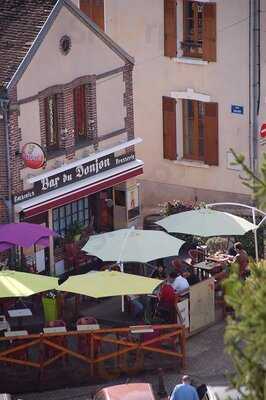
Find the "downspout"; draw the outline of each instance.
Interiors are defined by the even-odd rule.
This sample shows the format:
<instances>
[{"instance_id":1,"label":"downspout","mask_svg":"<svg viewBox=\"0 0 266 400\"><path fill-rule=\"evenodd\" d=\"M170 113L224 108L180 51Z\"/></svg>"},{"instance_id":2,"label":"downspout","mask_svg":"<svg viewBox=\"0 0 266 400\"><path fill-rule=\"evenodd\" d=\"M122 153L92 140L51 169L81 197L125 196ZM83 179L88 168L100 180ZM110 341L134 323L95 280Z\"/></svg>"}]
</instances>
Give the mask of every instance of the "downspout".
<instances>
[{"instance_id":1,"label":"downspout","mask_svg":"<svg viewBox=\"0 0 266 400\"><path fill-rule=\"evenodd\" d=\"M253 30L252 35L253 35L251 56L252 58L252 75L253 97L252 101L253 105L253 125L252 156L252 170L256 176L258 173L258 117L260 109L260 11L260 0L253 0L252 20Z\"/></svg>"},{"instance_id":2,"label":"downspout","mask_svg":"<svg viewBox=\"0 0 266 400\"><path fill-rule=\"evenodd\" d=\"M6 154L6 164L7 172L6 176L7 182L7 199L4 199L4 201L8 211L8 221L9 223L13 222L13 214L12 199L11 172L10 156L9 137L9 120L8 116L9 110L9 100L7 96L5 90L5 92L4 96L0 98L0 108L2 112L3 116L4 124L5 146Z\"/></svg>"}]
</instances>

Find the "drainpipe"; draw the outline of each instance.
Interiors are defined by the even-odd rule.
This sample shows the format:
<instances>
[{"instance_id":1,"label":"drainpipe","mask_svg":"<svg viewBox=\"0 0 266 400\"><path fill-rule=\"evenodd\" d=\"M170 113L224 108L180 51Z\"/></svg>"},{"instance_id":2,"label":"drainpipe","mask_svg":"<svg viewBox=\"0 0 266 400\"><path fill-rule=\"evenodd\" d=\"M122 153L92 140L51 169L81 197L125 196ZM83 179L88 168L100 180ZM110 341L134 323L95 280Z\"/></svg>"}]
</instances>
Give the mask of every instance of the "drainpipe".
<instances>
[{"instance_id":1,"label":"drainpipe","mask_svg":"<svg viewBox=\"0 0 266 400\"><path fill-rule=\"evenodd\" d=\"M7 199L5 195L3 199L8 211L8 221L9 223L13 222L13 215L12 198L11 175L10 153L9 140L9 121L8 117L9 109L9 98L8 100L6 89L4 89L0 95L0 110L3 116L4 124L5 145L6 155L6 164L7 172L6 176L7 182Z\"/></svg>"},{"instance_id":2,"label":"drainpipe","mask_svg":"<svg viewBox=\"0 0 266 400\"><path fill-rule=\"evenodd\" d=\"M250 0L250 30L251 28L250 36L251 42L250 40L251 72L250 71L251 79L251 91L252 113L252 138L251 149L252 157L251 168L254 174L258 175L258 119L260 108L260 68L261 70L260 61L260 12L261 14L260 5L260 0Z\"/></svg>"}]
</instances>

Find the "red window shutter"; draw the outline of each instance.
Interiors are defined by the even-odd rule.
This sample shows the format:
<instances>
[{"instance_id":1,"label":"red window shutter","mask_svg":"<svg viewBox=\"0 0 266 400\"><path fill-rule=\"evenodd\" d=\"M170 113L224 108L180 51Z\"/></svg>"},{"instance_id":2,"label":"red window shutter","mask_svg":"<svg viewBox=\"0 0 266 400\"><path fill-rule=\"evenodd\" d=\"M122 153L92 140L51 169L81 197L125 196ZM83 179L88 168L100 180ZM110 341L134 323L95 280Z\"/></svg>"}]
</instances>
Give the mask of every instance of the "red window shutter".
<instances>
[{"instance_id":1,"label":"red window shutter","mask_svg":"<svg viewBox=\"0 0 266 400\"><path fill-rule=\"evenodd\" d=\"M210 3L208 4L204 4L203 13L203 60L215 62L216 60L216 3Z\"/></svg>"},{"instance_id":2,"label":"red window shutter","mask_svg":"<svg viewBox=\"0 0 266 400\"><path fill-rule=\"evenodd\" d=\"M177 151L176 146L177 148L176 133L176 100L170 97L163 97L163 143L164 159L175 160L177 159Z\"/></svg>"},{"instance_id":3,"label":"red window shutter","mask_svg":"<svg viewBox=\"0 0 266 400\"><path fill-rule=\"evenodd\" d=\"M218 165L219 157L218 134L218 103L205 103L205 110L204 133L204 151L205 149L204 159L205 163L209 165Z\"/></svg>"},{"instance_id":4,"label":"red window shutter","mask_svg":"<svg viewBox=\"0 0 266 400\"><path fill-rule=\"evenodd\" d=\"M164 0L164 55L168 57L176 57L177 51L177 19L176 0Z\"/></svg>"},{"instance_id":5,"label":"red window shutter","mask_svg":"<svg viewBox=\"0 0 266 400\"><path fill-rule=\"evenodd\" d=\"M103 30L104 30L104 0L80 0L80 9L89 17Z\"/></svg>"},{"instance_id":6,"label":"red window shutter","mask_svg":"<svg viewBox=\"0 0 266 400\"><path fill-rule=\"evenodd\" d=\"M78 87L74 88L74 105L75 127L75 134L77 137L81 137L86 135L86 112L85 91L85 86L83 85Z\"/></svg>"}]
</instances>

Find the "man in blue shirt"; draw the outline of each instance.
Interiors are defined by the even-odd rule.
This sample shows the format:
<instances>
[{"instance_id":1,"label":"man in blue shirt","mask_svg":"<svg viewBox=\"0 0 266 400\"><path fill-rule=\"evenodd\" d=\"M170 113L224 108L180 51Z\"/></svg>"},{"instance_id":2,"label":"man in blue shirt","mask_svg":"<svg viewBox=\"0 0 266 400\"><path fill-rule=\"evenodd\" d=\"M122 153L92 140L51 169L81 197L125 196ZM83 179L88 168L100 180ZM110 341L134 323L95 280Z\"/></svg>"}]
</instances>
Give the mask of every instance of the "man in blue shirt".
<instances>
[{"instance_id":1,"label":"man in blue shirt","mask_svg":"<svg viewBox=\"0 0 266 400\"><path fill-rule=\"evenodd\" d=\"M191 385L191 381L189 376L185 374L182 378L182 384L176 385L171 395L170 400L199 400L199 397L196 389Z\"/></svg>"}]
</instances>

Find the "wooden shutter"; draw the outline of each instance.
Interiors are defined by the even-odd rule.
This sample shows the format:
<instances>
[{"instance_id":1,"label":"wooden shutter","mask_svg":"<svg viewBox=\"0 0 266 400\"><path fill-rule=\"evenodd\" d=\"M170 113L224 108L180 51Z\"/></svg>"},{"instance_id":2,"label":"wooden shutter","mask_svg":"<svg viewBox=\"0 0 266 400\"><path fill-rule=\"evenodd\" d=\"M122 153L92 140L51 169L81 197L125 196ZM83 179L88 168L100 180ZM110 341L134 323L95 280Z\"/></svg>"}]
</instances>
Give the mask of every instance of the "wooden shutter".
<instances>
[{"instance_id":1,"label":"wooden shutter","mask_svg":"<svg viewBox=\"0 0 266 400\"><path fill-rule=\"evenodd\" d=\"M205 103L205 110L204 133L205 131L204 140L204 160L206 164L213 165L218 165L219 156L218 137L218 103Z\"/></svg>"},{"instance_id":2,"label":"wooden shutter","mask_svg":"<svg viewBox=\"0 0 266 400\"><path fill-rule=\"evenodd\" d=\"M89 17L103 30L104 30L104 0L80 0L80 9Z\"/></svg>"},{"instance_id":3,"label":"wooden shutter","mask_svg":"<svg viewBox=\"0 0 266 400\"><path fill-rule=\"evenodd\" d=\"M85 93L85 85L83 85L78 87L74 88L74 107L75 127L75 131L76 137L85 137L86 133L86 114Z\"/></svg>"},{"instance_id":4,"label":"wooden shutter","mask_svg":"<svg viewBox=\"0 0 266 400\"><path fill-rule=\"evenodd\" d=\"M165 159L173 160L177 160L177 151L176 146L177 148L176 133L176 100L170 97L163 97L163 150Z\"/></svg>"},{"instance_id":5,"label":"wooden shutter","mask_svg":"<svg viewBox=\"0 0 266 400\"><path fill-rule=\"evenodd\" d=\"M210 3L208 4L204 4L203 13L203 60L216 62L216 4L214 3Z\"/></svg>"},{"instance_id":6,"label":"wooden shutter","mask_svg":"<svg viewBox=\"0 0 266 400\"><path fill-rule=\"evenodd\" d=\"M176 0L164 0L164 55L170 57L176 57L177 51L177 19Z\"/></svg>"}]
</instances>

